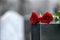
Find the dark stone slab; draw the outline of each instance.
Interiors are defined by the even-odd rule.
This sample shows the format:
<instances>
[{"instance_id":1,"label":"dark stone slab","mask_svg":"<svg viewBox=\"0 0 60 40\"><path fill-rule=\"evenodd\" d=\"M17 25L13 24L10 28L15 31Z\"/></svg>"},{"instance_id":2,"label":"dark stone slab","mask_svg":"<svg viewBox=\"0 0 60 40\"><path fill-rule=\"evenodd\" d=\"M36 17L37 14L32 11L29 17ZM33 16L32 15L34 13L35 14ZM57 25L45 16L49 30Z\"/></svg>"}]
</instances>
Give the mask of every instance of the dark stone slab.
<instances>
[{"instance_id":1,"label":"dark stone slab","mask_svg":"<svg viewBox=\"0 0 60 40\"><path fill-rule=\"evenodd\" d=\"M40 36L42 40L60 40L60 24L41 24L40 28L41 28L40 32L41 30L40 34L41 32L41 36Z\"/></svg>"},{"instance_id":2,"label":"dark stone slab","mask_svg":"<svg viewBox=\"0 0 60 40\"><path fill-rule=\"evenodd\" d=\"M37 25L31 25L31 40L40 40L40 24L35 24Z\"/></svg>"},{"instance_id":3,"label":"dark stone slab","mask_svg":"<svg viewBox=\"0 0 60 40\"><path fill-rule=\"evenodd\" d=\"M31 25L31 34L32 40L60 40L60 24L38 24L34 25Z\"/></svg>"}]
</instances>

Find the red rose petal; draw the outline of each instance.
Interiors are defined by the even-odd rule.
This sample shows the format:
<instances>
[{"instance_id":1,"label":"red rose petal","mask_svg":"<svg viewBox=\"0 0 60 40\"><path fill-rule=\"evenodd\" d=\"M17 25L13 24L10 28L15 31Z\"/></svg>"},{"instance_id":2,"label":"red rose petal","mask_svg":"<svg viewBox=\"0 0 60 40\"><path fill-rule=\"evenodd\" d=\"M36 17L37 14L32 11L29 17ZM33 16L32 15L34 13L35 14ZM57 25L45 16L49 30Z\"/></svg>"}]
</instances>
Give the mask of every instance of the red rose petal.
<instances>
[{"instance_id":1,"label":"red rose petal","mask_svg":"<svg viewBox=\"0 0 60 40\"><path fill-rule=\"evenodd\" d=\"M39 22L40 20L40 16L38 16L36 12L32 12L32 14L30 18L30 22L31 24L35 24Z\"/></svg>"},{"instance_id":2,"label":"red rose petal","mask_svg":"<svg viewBox=\"0 0 60 40\"><path fill-rule=\"evenodd\" d=\"M44 15L42 17L41 22L44 23L50 23L53 19L52 13L51 15L49 12L48 12L44 13Z\"/></svg>"}]
</instances>

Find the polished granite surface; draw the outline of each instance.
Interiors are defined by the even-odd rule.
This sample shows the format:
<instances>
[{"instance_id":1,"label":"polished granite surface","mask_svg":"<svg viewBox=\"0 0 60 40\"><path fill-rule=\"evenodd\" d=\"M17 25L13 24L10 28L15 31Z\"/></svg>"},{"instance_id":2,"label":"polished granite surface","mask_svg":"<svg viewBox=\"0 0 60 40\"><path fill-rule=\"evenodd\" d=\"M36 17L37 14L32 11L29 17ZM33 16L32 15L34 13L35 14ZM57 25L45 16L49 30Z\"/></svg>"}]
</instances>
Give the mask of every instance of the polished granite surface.
<instances>
[{"instance_id":1,"label":"polished granite surface","mask_svg":"<svg viewBox=\"0 0 60 40\"><path fill-rule=\"evenodd\" d=\"M41 24L40 29L41 33L40 31L41 35L41 37L40 35L41 39L42 40L60 40L60 24Z\"/></svg>"},{"instance_id":2,"label":"polished granite surface","mask_svg":"<svg viewBox=\"0 0 60 40\"><path fill-rule=\"evenodd\" d=\"M32 33L32 40L60 40L60 24L35 24L37 25L32 25L31 27L32 31L31 29ZM40 32L39 33L39 31L40 31ZM39 39L39 37L40 37L40 38Z\"/></svg>"}]
</instances>

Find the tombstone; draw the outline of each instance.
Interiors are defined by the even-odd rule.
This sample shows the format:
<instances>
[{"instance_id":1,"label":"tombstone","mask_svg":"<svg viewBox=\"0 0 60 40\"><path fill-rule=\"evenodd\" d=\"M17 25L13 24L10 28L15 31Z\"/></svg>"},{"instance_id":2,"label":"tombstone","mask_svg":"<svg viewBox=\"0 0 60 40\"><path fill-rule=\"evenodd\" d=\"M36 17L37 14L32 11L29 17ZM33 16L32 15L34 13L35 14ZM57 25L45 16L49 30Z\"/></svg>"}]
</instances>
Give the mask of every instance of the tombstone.
<instances>
[{"instance_id":1,"label":"tombstone","mask_svg":"<svg viewBox=\"0 0 60 40\"><path fill-rule=\"evenodd\" d=\"M40 40L40 24L34 24L36 25L31 25L31 40Z\"/></svg>"},{"instance_id":2,"label":"tombstone","mask_svg":"<svg viewBox=\"0 0 60 40\"><path fill-rule=\"evenodd\" d=\"M45 24L40 24L42 23L39 24L31 25L31 40L60 40L60 24L58 23Z\"/></svg>"},{"instance_id":3,"label":"tombstone","mask_svg":"<svg viewBox=\"0 0 60 40\"><path fill-rule=\"evenodd\" d=\"M4 12L6 13L1 17L1 40L24 40L24 20L23 16L19 15L20 14L15 11L11 10L8 11Z\"/></svg>"},{"instance_id":4,"label":"tombstone","mask_svg":"<svg viewBox=\"0 0 60 40\"><path fill-rule=\"evenodd\" d=\"M51 24L41 24L41 28L40 26L41 30L41 33L40 31L41 35L41 40L60 40L60 24L56 24L55 23Z\"/></svg>"}]
</instances>

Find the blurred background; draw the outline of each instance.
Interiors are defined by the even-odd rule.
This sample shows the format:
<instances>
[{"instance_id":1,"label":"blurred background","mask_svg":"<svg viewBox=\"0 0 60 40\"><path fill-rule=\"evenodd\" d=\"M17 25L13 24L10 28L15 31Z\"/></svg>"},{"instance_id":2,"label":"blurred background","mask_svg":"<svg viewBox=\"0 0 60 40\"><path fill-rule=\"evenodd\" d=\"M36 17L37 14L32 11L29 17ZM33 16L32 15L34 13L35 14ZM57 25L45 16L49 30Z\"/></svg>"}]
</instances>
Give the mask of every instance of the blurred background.
<instances>
[{"instance_id":1,"label":"blurred background","mask_svg":"<svg viewBox=\"0 0 60 40\"><path fill-rule=\"evenodd\" d=\"M0 19L1 19L1 22L0 22L1 26L0 26L1 28L0 29L1 29L1 33L3 33L4 29L5 28L6 31L6 28L5 27L9 27L10 26L10 24L12 24L13 25L14 24L14 25L19 25L19 24L22 24L22 25L19 26L19 27L24 27L21 30L25 30L21 32L24 33L22 38L23 40L25 39L25 40L30 40L30 29L31 29L31 26L29 22L29 19L31 15L31 13L33 11L37 12L39 15L40 13L43 14L44 12L48 11L48 12L51 12L54 15L57 11L60 10L60 0L0 0ZM5 40L5 39L3 39L3 36L2 39L0 38L1 40ZM6 25L8 25L9 22L9 26L6 26ZM3 25L5 24L5 26L2 26ZM17 38L16 40L18 39L19 40L19 38ZM11 30L12 28L8 30ZM10 21L12 21L11 23ZM14 24L15 22L16 24ZM15 28L15 26L13 28ZM18 31L18 29L16 29ZM13 40L13 38L11 40ZM21 26L24 25L24 26ZM3 28L3 31L2 31ZM7 40L7 38L6 39ZM8 20L8 21L7 20ZM15 21L14 20L15 20ZM21 21L20 21L21 20ZM16 22L17 22L17 23ZM20 23L21 22L21 23ZM13 23L13 24L12 23ZM23 24L22 23L23 23ZM8 29L8 28L7 28ZM8 32L8 31L7 31ZM10 33L11 33L11 32ZM20 32L19 32L20 33ZM9 34L9 33L8 33ZM13 33L14 34L14 33ZM2 35L3 35L3 34ZM6 36L6 35L5 35ZM8 36L7 36L8 37ZM15 37L16 38L16 37Z\"/></svg>"}]
</instances>

